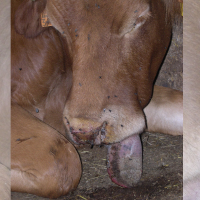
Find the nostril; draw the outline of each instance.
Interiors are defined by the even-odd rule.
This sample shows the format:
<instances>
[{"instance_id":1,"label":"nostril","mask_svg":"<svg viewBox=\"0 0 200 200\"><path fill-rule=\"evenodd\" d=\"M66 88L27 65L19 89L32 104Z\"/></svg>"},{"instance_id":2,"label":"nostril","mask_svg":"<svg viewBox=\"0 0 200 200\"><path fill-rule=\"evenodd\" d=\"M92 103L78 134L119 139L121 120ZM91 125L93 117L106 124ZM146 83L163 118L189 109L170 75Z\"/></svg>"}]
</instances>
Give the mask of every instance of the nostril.
<instances>
[{"instance_id":1,"label":"nostril","mask_svg":"<svg viewBox=\"0 0 200 200\"><path fill-rule=\"evenodd\" d=\"M94 145L98 145L102 143L105 139L106 138L107 128L108 122L104 120L102 124L99 123L93 124L93 127L89 124L87 120L84 125L84 121L80 121L80 123L76 123L76 127L75 127L73 122L70 119L70 124L66 117L64 117L65 123L65 124L67 123L66 129L67 127L68 132L67 132L74 141L80 144L84 144L88 143L91 144L91 149L93 146ZM77 124L79 124L79 127L77 127ZM87 128L84 128L85 127Z\"/></svg>"}]
</instances>

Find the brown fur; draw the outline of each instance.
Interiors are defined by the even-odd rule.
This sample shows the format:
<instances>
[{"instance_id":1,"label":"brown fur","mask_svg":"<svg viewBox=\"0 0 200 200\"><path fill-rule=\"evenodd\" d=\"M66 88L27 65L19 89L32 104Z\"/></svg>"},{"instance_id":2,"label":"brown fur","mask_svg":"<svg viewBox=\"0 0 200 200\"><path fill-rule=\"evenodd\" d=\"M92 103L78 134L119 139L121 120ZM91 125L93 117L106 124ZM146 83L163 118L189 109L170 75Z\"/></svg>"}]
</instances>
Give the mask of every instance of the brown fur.
<instances>
[{"instance_id":1,"label":"brown fur","mask_svg":"<svg viewBox=\"0 0 200 200\"><path fill-rule=\"evenodd\" d=\"M110 143L117 142L133 134L141 133L145 127L144 117L142 110L148 103L150 99L152 91L152 86L155 76L164 56L170 41L172 25L170 21L174 15L170 15L165 5L162 1L141 1L137 0L132 5L130 1L116 1L114 6L111 1L95 2L100 8L96 7L90 1L85 4L82 2L74 2L74 6L69 2L56 1L48 2L46 7L51 23L62 33L70 47L70 52L74 55L73 62L73 83L69 98L64 111L65 123L70 123L67 127L71 139L76 142L80 139L90 141L94 132L100 128L105 121L109 123L106 128L106 136L102 143ZM171 9L172 5L169 2L167 7ZM97 137L94 142L101 142ZM166 13L168 17L168 23L166 23ZM180 7L179 2L173 2L176 4ZM83 132L87 133L83 139ZM135 21L135 29L132 27ZM102 81L98 78L102 76ZM174 8L173 12L178 11ZM62 9L61 5L66 8ZM91 38L87 41L88 36ZM68 29L69 22L71 24ZM107 112L103 112L105 108ZM74 31L77 30L77 35ZM115 96L119 98L112 98ZM115 13L118 13L116 17Z\"/></svg>"},{"instance_id":2,"label":"brown fur","mask_svg":"<svg viewBox=\"0 0 200 200\"><path fill-rule=\"evenodd\" d=\"M71 62L66 62L67 54L67 48L62 44L62 40L59 33L52 27L46 29L38 36L33 39L28 39L17 33L14 27L15 22L14 20L16 15L15 11L22 8L18 7L21 1L13 0L12 5L11 27L12 31L12 44L11 49L12 69L11 96L13 104L12 105L12 140L11 185L11 191L26 192L49 198L56 198L62 195L66 195L70 191L77 187L81 174L81 165L79 157L73 146L58 131L64 133L64 126L62 120L62 114L67 95L71 86L71 69L68 64Z\"/></svg>"},{"instance_id":3,"label":"brown fur","mask_svg":"<svg viewBox=\"0 0 200 200\"><path fill-rule=\"evenodd\" d=\"M36 1L26 0L23 1L19 0L15 0L19 6L17 10L15 9L16 12L15 12L11 14L15 14L15 27L16 31L20 34L26 35L28 37L34 37L38 35L42 32L46 30L48 28L43 28L41 25L41 19L40 21L41 14L44 10L46 5L47 0L34 0ZM12 1L12 7L16 7L15 6L13 2L15 1ZM23 11L23 12L20 11L24 10Z\"/></svg>"},{"instance_id":4,"label":"brown fur","mask_svg":"<svg viewBox=\"0 0 200 200\"><path fill-rule=\"evenodd\" d=\"M174 1L156 1L138 0L133 4L128 1L122 2L116 1L114 7L111 1L97 2L93 6L91 1L87 3L79 2L73 2L54 1L48 2L39 0L34 2L25 1L17 10L15 17L15 25L20 27L24 34L29 37L28 32L34 31L34 23L37 28L41 25L31 21L33 25L27 26L27 20L22 23L24 13L31 8L33 9L33 14L38 20L39 14L43 11L44 5L52 25L62 33L66 45L68 62L73 62L73 84L64 112L64 123L70 122L71 127L75 132L81 128L87 132L101 126L104 121L108 121L107 132L105 143L117 142L134 133L141 133L145 127L145 122L142 110L148 103L150 99L152 91L152 85L158 69L164 56L170 41L171 29L172 27L171 22L180 10L180 6L178 2ZM41 119L45 119L44 102L40 103L36 101L40 111L38 115ZM112 110L112 114L102 112L105 108ZM64 91L59 91L60 86L57 86L58 94L64 95ZM123 134L119 134L120 130L123 122ZM116 96L119 98L112 98L108 101L109 96ZM69 88L65 93L65 99L68 94ZM51 71L47 77L53 77ZM103 77L103 81L99 82L99 77ZM40 9L36 6L41 4L43 5ZM136 25L134 31L133 24L134 20ZM111 83L110 77L115 77ZM126 120L121 116L127 115ZM167 15L167 24L164 23ZM113 119L114 116L120 116L116 119ZM48 94L42 93L43 97ZM53 107L50 103L48 108ZM62 111L61 105L58 110ZM105 25L101 26L103 20ZM123 105L120 109L119 110L119 105ZM145 53L145 59L142 57ZM63 130L63 127L57 130ZM117 17L114 12L118 13ZM38 66L42 66L39 62ZM31 111L33 113L36 108Z\"/></svg>"},{"instance_id":5,"label":"brown fur","mask_svg":"<svg viewBox=\"0 0 200 200\"><path fill-rule=\"evenodd\" d=\"M165 2L166 8L166 15L167 21L175 25L179 24L182 20L181 11L180 7L181 9L180 3L182 2L183 4L183 1L179 0L178 1L176 0L163 0L164 4Z\"/></svg>"},{"instance_id":6,"label":"brown fur","mask_svg":"<svg viewBox=\"0 0 200 200\"><path fill-rule=\"evenodd\" d=\"M81 165L79 156L72 144L63 136L55 130L36 118L16 104L12 103L11 128L12 133L11 142L11 185L12 191L30 193L41 196L51 198L56 198L60 196L65 195L70 191L76 188L79 182L81 175Z\"/></svg>"},{"instance_id":7,"label":"brown fur","mask_svg":"<svg viewBox=\"0 0 200 200\"><path fill-rule=\"evenodd\" d=\"M14 17L16 16L15 11L18 7L20 1L14 0L12 2L12 36L11 38L12 42L11 51L12 69L11 73L12 79L11 85L12 89L11 94L12 100L25 108L35 116L57 129L59 131L63 133L64 129L62 122L62 114L67 95L71 86L71 70L69 66L70 62L66 62L67 52L66 52L61 40L60 35L55 29L51 27L34 39L27 39L23 36L17 34L14 28ZM40 112L36 113L37 108Z\"/></svg>"},{"instance_id":8,"label":"brown fur","mask_svg":"<svg viewBox=\"0 0 200 200\"><path fill-rule=\"evenodd\" d=\"M16 30L18 33L26 35L28 37L34 37L38 35L43 31L47 29L48 28L42 28L40 18L41 14L44 10L47 2L47 0L36 0L34 1L24 0L20 5L18 10L16 11L15 18L16 21L15 26ZM173 23L181 20L180 9L180 4L178 3L174 0L160 0L165 4L166 10L166 22L169 23ZM140 3L146 2L151 1L147 0L140 0Z\"/></svg>"}]
</instances>

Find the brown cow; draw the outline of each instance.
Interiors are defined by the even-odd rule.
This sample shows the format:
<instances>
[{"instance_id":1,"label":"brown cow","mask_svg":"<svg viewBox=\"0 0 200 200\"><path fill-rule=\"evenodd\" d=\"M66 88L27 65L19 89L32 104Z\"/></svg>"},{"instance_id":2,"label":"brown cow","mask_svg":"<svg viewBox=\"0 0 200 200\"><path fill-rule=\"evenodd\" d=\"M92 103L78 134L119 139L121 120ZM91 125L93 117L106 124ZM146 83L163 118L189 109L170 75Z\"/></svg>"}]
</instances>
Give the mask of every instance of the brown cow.
<instances>
[{"instance_id":1,"label":"brown cow","mask_svg":"<svg viewBox=\"0 0 200 200\"><path fill-rule=\"evenodd\" d=\"M190 1L185 1L184 6L184 32L183 36L184 40L184 71L183 69L184 75L184 127L183 131L184 135L183 139L183 156L184 160L183 165L183 199L186 200L200 199L200 141L200 122L199 118L200 108L200 60L199 56L200 52L200 19L199 15L200 5L200 1L196 0L192 0Z\"/></svg>"},{"instance_id":2,"label":"brown cow","mask_svg":"<svg viewBox=\"0 0 200 200\"><path fill-rule=\"evenodd\" d=\"M154 0L120 1L122 0L112 1L66 1L60 0L54 1L38 0L32 1L24 0L15 13L15 30L19 33L32 38L25 41L27 45L23 45L24 35L12 45L12 71L12 99L35 116L64 134L66 132L69 138L76 144L88 143L93 144L113 144L108 149L108 171L112 180L123 187L131 186L140 179L142 166L142 152L139 134L144 131L146 124L143 109L149 102L152 95L152 89L155 76L169 46L174 16L180 11L180 5L174 1ZM47 13L51 23L60 33L58 33L51 27L42 28L40 19L43 12ZM181 95L177 95L179 100L177 104L180 108ZM161 90L166 95L170 94L165 90ZM22 47L25 57L21 56ZM150 108L154 108L154 104L149 104ZM160 100L159 95L154 95ZM175 120L180 121L180 116ZM64 123L60 122L63 117ZM49 65L47 69L46 62Z\"/></svg>"},{"instance_id":3,"label":"brown cow","mask_svg":"<svg viewBox=\"0 0 200 200\"><path fill-rule=\"evenodd\" d=\"M79 182L81 175L81 164L79 156L72 144L59 132L63 132L62 112L66 98L67 92L70 87L70 78L66 80L66 76L70 73L70 69L65 62L65 56L64 51L59 34L55 29L51 27L38 37L33 39L28 39L21 35L17 34L14 28L14 18L16 9L21 2L16 0L12 2L12 53L11 57L12 61L12 89L11 96L12 100L11 111L12 112L11 127L12 134L11 143L12 148L11 151L11 185L12 191L25 192L32 193L43 197L56 198L62 195L66 195L70 191L76 188ZM55 109L59 113L51 123L47 123ZM50 102L53 106L49 106ZM62 91L65 91L64 96ZM58 87L60 85L63 87Z\"/></svg>"}]
</instances>

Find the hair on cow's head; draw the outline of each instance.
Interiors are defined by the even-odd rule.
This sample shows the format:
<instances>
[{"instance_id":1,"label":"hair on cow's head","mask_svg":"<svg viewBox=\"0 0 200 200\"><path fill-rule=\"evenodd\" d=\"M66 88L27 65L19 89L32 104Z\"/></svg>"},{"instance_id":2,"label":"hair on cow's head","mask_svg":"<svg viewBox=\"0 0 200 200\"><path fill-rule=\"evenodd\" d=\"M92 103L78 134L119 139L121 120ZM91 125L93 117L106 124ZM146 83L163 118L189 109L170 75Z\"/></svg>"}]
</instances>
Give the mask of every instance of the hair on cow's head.
<instances>
[{"instance_id":1,"label":"hair on cow's head","mask_svg":"<svg viewBox=\"0 0 200 200\"><path fill-rule=\"evenodd\" d=\"M15 14L15 28L18 33L26 36L27 37L35 37L48 28L45 27L42 27L41 22L41 14L44 10L47 2L47 0L24 0L19 6L16 11Z\"/></svg>"}]
</instances>

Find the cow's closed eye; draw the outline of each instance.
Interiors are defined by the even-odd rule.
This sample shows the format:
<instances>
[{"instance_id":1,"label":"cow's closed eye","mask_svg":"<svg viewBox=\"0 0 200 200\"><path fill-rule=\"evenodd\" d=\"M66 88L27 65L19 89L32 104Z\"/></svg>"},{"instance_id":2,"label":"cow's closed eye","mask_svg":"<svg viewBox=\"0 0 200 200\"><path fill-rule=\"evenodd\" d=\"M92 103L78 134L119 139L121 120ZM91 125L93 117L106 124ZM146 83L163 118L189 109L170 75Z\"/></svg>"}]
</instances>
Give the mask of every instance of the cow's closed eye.
<instances>
[{"instance_id":1,"label":"cow's closed eye","mask_svg":"<svg viewBox=\"0 0 200 200\"><path fill-rule=\"evenodd\" d=\"M132 18L128 21L126 25L120 28L121 30L119 31L121 36L123 36L129 33L133 33L132 32L137 30L139 28L146 22L149 17L151 17L150 7L151 6L147 5L146 4L145 9L140 10L136 10L133 12L134 14L133 18Z\"/></svg>"}]
</instances>

